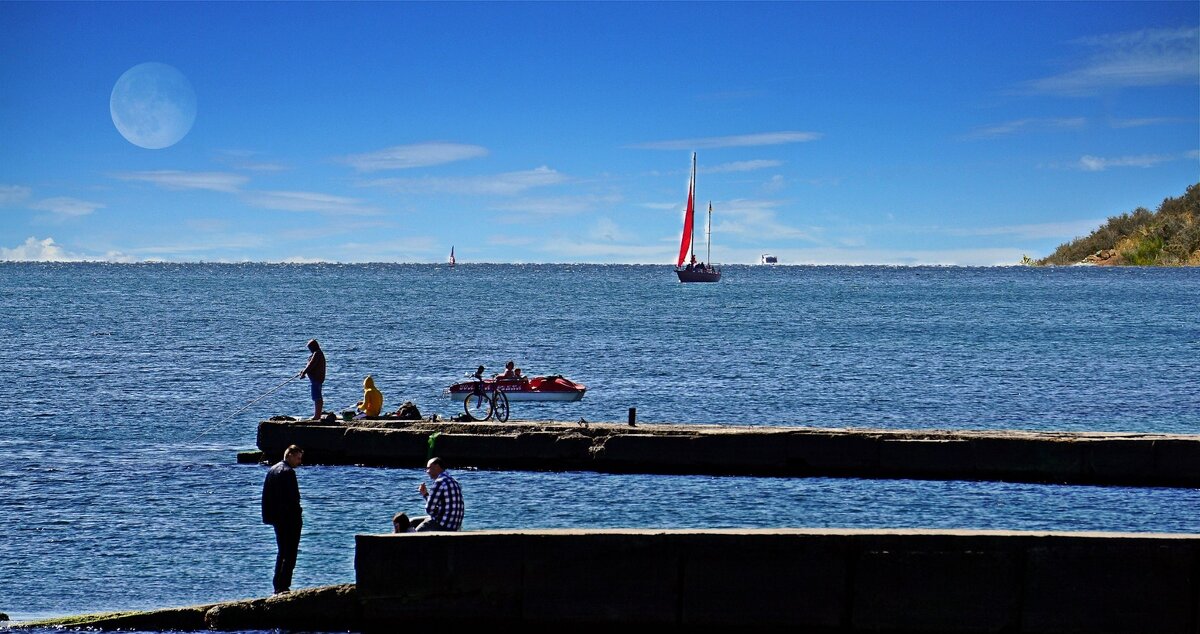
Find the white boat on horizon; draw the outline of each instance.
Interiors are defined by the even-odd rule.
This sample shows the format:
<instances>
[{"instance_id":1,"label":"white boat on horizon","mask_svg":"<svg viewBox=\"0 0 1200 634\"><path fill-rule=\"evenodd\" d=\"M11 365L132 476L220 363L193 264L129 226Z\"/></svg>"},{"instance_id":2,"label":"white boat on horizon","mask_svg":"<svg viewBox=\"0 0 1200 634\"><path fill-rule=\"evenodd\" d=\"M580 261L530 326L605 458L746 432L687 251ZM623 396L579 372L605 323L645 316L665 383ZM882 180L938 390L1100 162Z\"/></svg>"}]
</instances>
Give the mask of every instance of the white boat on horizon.
<instances>
[{"instance_id":1,"label":"white boat on horizon","mask_svg":"<svg viewBox=\"0 0 1200 634\"><path fill-rule=\"evenodd\" d=\"M769 254L763 253L760 258L760 264L765 265L773 265L778 264L778 260L776 256Z\"/></svg>"}]
</instances>

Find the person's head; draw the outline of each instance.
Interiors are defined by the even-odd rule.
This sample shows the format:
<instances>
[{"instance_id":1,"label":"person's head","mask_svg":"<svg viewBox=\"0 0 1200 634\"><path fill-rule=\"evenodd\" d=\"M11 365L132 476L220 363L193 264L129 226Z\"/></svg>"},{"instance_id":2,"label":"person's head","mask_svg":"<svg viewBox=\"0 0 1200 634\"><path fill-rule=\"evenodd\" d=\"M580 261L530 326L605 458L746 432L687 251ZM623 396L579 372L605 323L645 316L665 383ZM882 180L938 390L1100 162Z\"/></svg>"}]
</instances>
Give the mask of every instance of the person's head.
<instances>
[{"instance_id":1,"label":"person's head","mask_svg":"<svg viewBox=\"0 0 1200 634\"><path fill-rule=\"evenodd\" d=\"M427 462L426 471L430 478L436 478L445 470L441 460L439 457L433 457Z\"/></svg>"},{"instance_id":2,"label":"person's head","mask_svg":"<svg viewBox=\"0 0 1200 634\"><path fill-rule=\"evenodd\" d=\"M394 529L394 533L405 533L411 524L409 517L404 513L396 513L393 518L392 521Z\"/></svg>"},{"instance_id":3,"label":"person's head","mask_svg":"<svg viewBox=\"0 0 1200 634\"><path fill-rule=\"evenodd\" d=\"M515 376L519 378L522 377L522 371L520 368L516 368L514 371Z\"/></svg>"},{"instance_id":4,"label":"person's head","mask_svg":"<svg viewBox=\"0 0 1200 634\"><path fill-rule=\"evenodd\" d=\"M505 366L506 370L512 370L514 367L514 361L510 360L506 362Z\"/></svg>"},{"instance_id":5,"label":"person's head","mask_svg":"<svg viewBox=\"0 0 1200 634\"><path fill-rule=\"evenodd\" d=\"M367 375L364 380L363 385L364 389L370 389L375 388L372 375Z\"/></svg>"},{"instance_id":6,"label":"person's head","mask_svg":"<svg viewBox=\"0 0 1200 634\"><path fill-rule=\"evenodd\" d=\"M301 464L304 451L303 449L296 445L290 445L285 451L283 460L290 466L295 467Z\"/></svg>"},{"instance_id":7,"label":"person's head","mask_svg":"<svg viewBox=\"0 0 1200 634\"><path fill-rule=\"evenodd\" d=\"M307 350L314 352L320 349L319 344L316 339L310 339L307 344Z\"/></svg>"}]
</instances>

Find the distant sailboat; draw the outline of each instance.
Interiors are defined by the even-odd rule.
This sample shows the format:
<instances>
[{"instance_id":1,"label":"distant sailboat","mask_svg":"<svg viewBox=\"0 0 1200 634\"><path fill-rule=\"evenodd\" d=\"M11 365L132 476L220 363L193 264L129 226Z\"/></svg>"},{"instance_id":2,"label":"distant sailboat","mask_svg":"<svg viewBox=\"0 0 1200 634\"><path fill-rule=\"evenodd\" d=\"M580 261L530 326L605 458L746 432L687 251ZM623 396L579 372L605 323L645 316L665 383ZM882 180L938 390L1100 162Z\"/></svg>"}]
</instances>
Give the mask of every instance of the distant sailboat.
<instances>
[{"instance_id":1,"label":"distant sailboat","mask_svg":"<svg viewBox=\"0 0 1200 634\"><path fill-rule=\"evenodd\" d=\"M454 267L456 262L455 260L454 247L452 246L449 257L449 265L452 269Z\"/></svg>"},{"instance_id":2,"label":"distant sailboat","mask_svg":"<svg viewBox=\"0 0 1200 634\"><path fill-rule=\"evenodd\" d=\"M697 282L719 282L721 275L721 271L711 266L711 224L712 206L709 202L708 217L706 228L706 239L708 246L708 266L703 262L697 263L694 252L693 230L694 224L694 200L696 173L696 154L693 153L691 178L689 184L686 210L680 250L675 269L678 278L681 283ZM683 264L688 261L686 268Z\"/></svg>"}]
</instances>

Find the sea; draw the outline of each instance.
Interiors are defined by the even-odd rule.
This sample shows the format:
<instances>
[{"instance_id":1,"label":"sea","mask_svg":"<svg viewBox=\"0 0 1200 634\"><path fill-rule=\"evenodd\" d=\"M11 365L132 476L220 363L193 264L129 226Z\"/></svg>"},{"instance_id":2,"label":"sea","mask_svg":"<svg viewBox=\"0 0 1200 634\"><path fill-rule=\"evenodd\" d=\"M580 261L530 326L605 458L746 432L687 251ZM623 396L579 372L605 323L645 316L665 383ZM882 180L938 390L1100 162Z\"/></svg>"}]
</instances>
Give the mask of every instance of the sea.
<instances>
[{"instance_id":1,"label":"sea","mask_svg":"<svg viewBox=\"0 0 1200 634\"><path fill-rule=\"evenodd\" d=\"M237 451L254 449L257 422L274 415L308 416L312 408L306 381L293 379L307 360L306 341L316 337L328 357L326 409L338 412L359 400L364 377L372 374L389 411L410 400L426 415L458 412L443 390L482 363L492 373L510 359L528 375L560 374L589 386L583 401L563 404L513 403L515 420L624 421L633 407L640 422L892 429L1035 430L1200 433L1200 268L727 266L717 284L680 284L669 267L644 265L218 264L0 263L0 611L17 621L113 610L156 609L269 595L275 544L258 511L265 466L235 463ZM522 528L889 527L1200 533L1200 490L1178 488L1137 488L991 482L599 474L590 472L497 471L450 464L467 497L466 530ZM354 535L389 531L393 513L420 514L422 470L306 465L297 470L306 518L293 588L354 582Z\"/></svg>"}]
</instances>

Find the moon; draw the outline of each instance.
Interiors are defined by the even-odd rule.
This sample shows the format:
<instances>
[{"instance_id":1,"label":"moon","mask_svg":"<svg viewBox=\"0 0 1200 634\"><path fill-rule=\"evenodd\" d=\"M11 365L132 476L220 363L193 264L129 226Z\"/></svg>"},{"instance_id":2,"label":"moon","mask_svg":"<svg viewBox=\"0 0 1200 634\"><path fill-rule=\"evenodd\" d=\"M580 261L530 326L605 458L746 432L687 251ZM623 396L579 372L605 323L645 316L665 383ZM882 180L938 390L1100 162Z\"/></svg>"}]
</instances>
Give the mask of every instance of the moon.
<instances>
[{"instance_id":1,"label":"moon","mask_svg":"<svg viewBox=\"0 0 1200 634\"><path fill-rule=\"evenodd\" d=\"M194 123L196 112L195 92L185 75L171 65L155 62L148 62L134 66L122 74L115 84L110 97L110 114L115 127L125 139L137 146L148 149L162 149L172 146L186 136Z\"/></svg>"}]
</instances>

